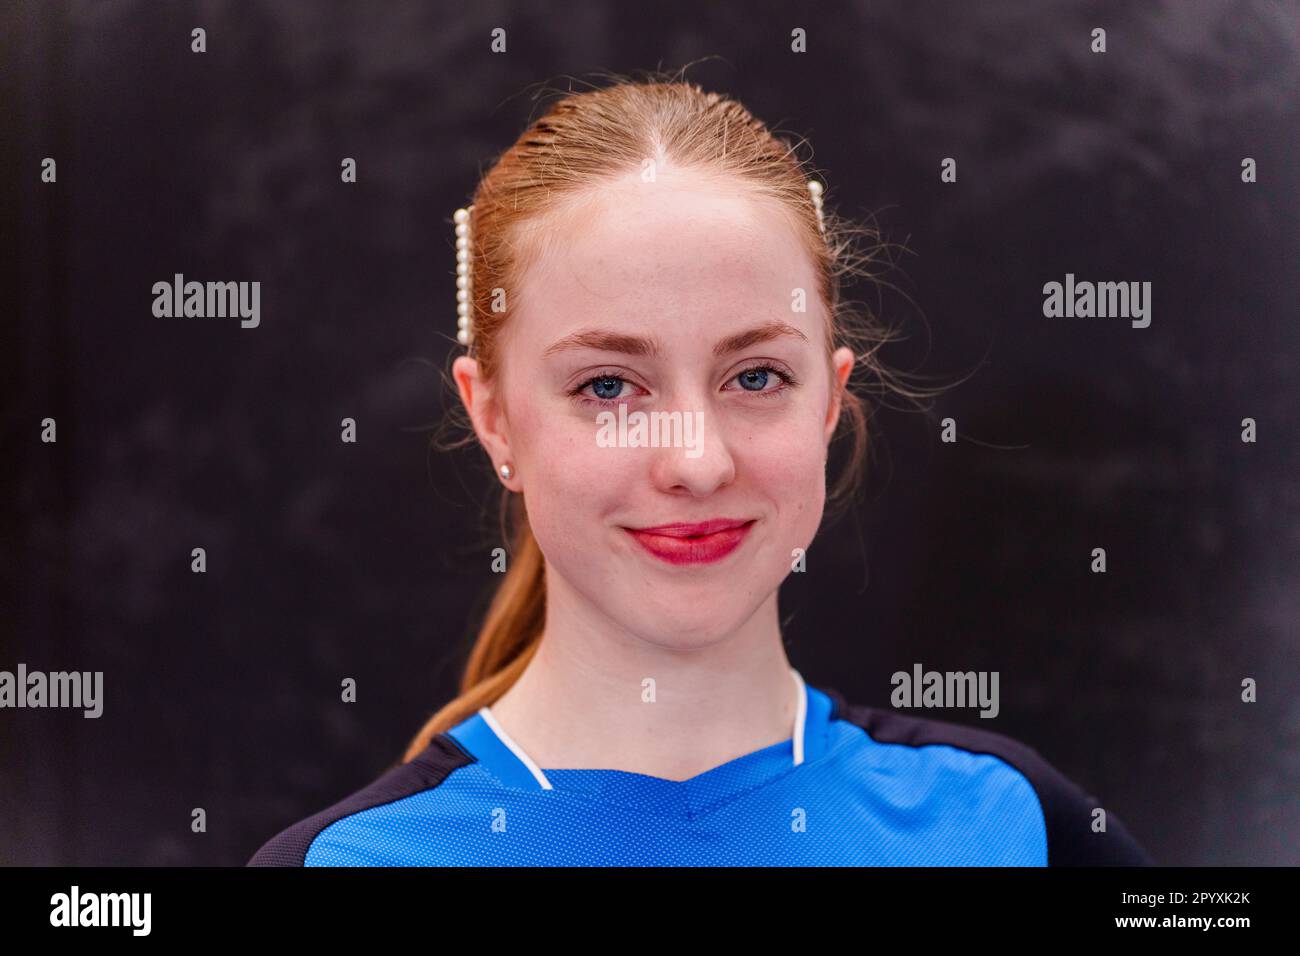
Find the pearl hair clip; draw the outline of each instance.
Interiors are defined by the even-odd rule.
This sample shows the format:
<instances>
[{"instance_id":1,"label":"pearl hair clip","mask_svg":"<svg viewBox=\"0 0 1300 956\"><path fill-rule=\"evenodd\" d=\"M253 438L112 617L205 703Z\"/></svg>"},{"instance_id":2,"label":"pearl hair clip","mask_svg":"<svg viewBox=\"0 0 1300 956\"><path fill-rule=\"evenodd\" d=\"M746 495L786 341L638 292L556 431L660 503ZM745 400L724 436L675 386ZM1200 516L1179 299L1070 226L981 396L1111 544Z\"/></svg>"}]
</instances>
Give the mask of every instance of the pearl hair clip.
<instances>
[{"instance_id":1,"label":"pearl hair clip","mask_svg":"<svg viewBox=\"0 0 1300 956\"><path fill-rule=\"evenodd\" d=\"M457 270L457 342L467 347L473 343L473 331L471 317L473 313L473 288L472 259L473 235L471 214L474 208L472 204L467 207L457 209L452 217L455 225ZM822 200L824 187L818 180L808 180L807 185L816 214L819 231L825 236L825 225Z\"/></svg>"},{"instance_id":2,"label":"pearl hair clip","mask_svg":"<svg viewBox=\"0 0 1300 956\"><path fill-rule=\"evenodd\" d=\"M455 225L457 268L457 298L458 326L457 339L460 344L468 346L472 340L472 329L470 317L473 306L472 295L472 238L471 213L474 207L471 203L470 207L457 209L453 217Z\"/></svg>"}]
</instances>

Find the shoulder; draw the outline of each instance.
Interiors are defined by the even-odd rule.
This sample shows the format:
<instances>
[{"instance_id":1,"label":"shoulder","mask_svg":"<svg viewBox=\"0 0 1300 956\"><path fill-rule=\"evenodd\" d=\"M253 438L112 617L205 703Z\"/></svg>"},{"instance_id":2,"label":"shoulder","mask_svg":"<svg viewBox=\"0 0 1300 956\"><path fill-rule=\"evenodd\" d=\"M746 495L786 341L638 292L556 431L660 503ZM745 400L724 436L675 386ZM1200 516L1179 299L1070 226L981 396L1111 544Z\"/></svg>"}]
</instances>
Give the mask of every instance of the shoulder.
<instances>
[{"instance_id":1,"label":"shoulder","mask_svg":"<svg viewBox=\"0 0 1300 956\"><path fill-rule=\"evenodd\" d=\"M288 827L263 844L248 862L246 866L304 866L312 844L323 831L347 817L409 797L440 785L452 771L475 761L446 736L441 734L434 737L428 748L408 762L391 767L370 784L330 806ZM371 865L381 862L370 858L359 848L349 853L346 864ZM335 847L330 854L333 861L345 862Z\"/></svg>"},{"instance_id":2,"label":"shoulder","mask_svg":"<svg viewBox=\"0 0 1300 956\"><path fill-rule=\"evenodd\" d=\"M850 702L833 688L823 688L833 702L832 720L844 720L862 729L874 742L912 747L943 746L974 755L988 755L1009 766L1026 780L1038 799L1046 826L1048 866L1150 866L1154 862L1115 813L1104 807L1103 803L1050 764L1037 750L1018 740L997 732ZM1104 810L1105 831L1094 830L1098 809Z\"/></svg>"}]
</instances>

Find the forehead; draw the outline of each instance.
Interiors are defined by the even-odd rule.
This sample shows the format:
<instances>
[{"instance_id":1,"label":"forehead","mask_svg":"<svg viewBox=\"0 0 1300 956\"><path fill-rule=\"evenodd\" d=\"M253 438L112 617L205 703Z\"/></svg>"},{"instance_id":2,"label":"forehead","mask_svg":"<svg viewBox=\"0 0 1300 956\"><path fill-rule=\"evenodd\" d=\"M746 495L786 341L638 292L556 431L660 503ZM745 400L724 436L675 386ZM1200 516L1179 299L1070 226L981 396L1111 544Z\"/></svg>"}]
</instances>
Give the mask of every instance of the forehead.
<instances>
[{"instance_id":1,"label":"forehead","mask_svg":"<svg viewBox=\"0 0 1300 956\"><path fill-rule=\"evenodd\" d=\"M644 182L638 173L596 186L535 226L536 251L520 280L521 304L516 332L532 340L555 337L582 325L653 327L663 337L710 332L709 342L730 328L751 325L755 319L778 318L795 325L810 325L818 314L814 266L793 225L774 200L741 190L735 183L674 171L661 171L654 182ZM808 312L792 312L794 289L805 290Z\"/></svg>"}]
</instances>

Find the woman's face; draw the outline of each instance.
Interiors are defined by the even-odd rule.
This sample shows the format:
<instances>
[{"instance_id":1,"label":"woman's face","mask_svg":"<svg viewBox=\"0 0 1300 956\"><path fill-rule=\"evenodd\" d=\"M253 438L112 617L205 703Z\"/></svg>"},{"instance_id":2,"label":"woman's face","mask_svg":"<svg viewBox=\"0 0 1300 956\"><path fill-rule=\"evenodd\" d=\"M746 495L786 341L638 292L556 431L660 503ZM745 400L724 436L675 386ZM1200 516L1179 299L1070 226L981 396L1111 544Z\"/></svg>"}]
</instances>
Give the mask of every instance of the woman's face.
<instances>
[{"instance_id":1,"label":"woman's face","mask_svg":"<svg viewBox=\"0 0 1300 956\"><path fill-rule=\"evenodd\" d=\"M457 376L481 437L497 466L509 460L515 474L506 484L523 493L532 529L552 574L565 579L547 595L570 594L584 607L571 609L598 624L614 625L660 646L695 647L724 638L745 625L791 571L797 550L809 547L823 516L827 447L840 411L833 380L846 381L853 353L842 347L826 362L826 317L810 259L778 208L685 172L660 170L652 183L638 173L606 186L549 222L540 253L507 296L499 379L488 390L469 358L458 359ZM706 535L709 527L665 528L705 523L742 525Z\"/></svg>"}]
</instances>

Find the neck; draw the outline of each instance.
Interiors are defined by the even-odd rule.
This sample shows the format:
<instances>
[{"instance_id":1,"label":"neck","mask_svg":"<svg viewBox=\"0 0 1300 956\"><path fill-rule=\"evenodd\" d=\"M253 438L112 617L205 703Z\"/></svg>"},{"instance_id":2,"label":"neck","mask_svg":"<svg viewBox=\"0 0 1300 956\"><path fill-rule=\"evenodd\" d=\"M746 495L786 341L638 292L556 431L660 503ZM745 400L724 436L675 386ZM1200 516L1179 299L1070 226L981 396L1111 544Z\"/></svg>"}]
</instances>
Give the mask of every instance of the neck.
<instances>
[{"instance_id":1,"label":"neck","mask_svg":"<svg viewBox=\"0 0 1300 956\"><path fill-rule=\"evenodd\" d=\"M505 731L542 769L611 769L646 774L670 780L684 780L746 754L791 738L799 695L781 639L775 592L740 626L704 645L685 649L652 643L577 600L557 574L548 573L547 620L537 650L519 679L489 709Z\"/></svg>"}]
</instances>

